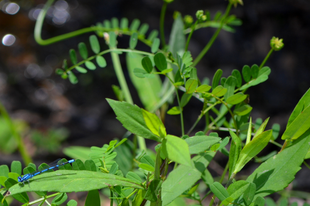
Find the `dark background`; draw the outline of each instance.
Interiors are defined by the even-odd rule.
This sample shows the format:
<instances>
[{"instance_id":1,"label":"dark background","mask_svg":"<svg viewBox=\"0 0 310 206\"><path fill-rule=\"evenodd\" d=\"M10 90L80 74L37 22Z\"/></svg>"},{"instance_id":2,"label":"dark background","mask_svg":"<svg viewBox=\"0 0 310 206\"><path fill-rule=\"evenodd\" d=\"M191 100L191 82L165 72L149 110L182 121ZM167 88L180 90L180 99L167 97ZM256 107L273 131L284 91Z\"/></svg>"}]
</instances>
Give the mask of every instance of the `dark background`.
<instances>
[{"instance_id":1,"label":"dark background","mask_svg":"<svg viewBox=\"0 0 310 206\"><path fill-rule=\"evenodd\" d=\"M125 132L104 98L116 98L111 89L112 84L118 85L110 59L110 55L104 55L109 65L105 68L78 75L79 81L78 85L73 85L67 80L63 80L53 72L56 68L61 67L63 59L69 58L68 51L72 48L77 49L77 44L81 41L88 42L89 33L47 46L40 46L34 41L33 34L36 13L46 1L34 0L32 1L16 1L21 7L18 13L14 15L7 14L4 10L6 1L0 2L0 38L9 33L16 36L16 42L11 46L0 45L0 100L14 119L22 119L29 127L29 131L23 133L27 148L35 160L40 161L57 157L62 157L62 148L72 145L87 146L101 146L116 137L120 138ZM237 32L233 33L222 31L212 47L197 67L199 78L207 77L212 78L215 71L220 68L224 71L223 76L228 76L233 69L241 70L244 65L260 64L270 50L269 40L274 36L284 39L284 48L280 51L273 53L266 64L272 71L269 79L264 83L249 89L250 99L250 104L253 108L252 115L253 119L271 117L267 127L270 128L273 123L279 123L283 132L289 116L297 102L309 87L310 83L310 1L306 0L244 0L244 6L233 7L230 13L235 15L242 20L243 25L235 28ZM161 0L138 0L134 1L120 0L107 1L103 0L67 0L68 5L62 1L58 1L60 13L49 13L44 23L42 35L44 39L93 25L106 19L127 17L130 23L135 18L150 25L149 31L159 28L159 17L162 4ZM168 4L165 27L166 40L168 41L173 20L172 16L174 11L179 11L183 16L188 14L194 16L197 10L210 10L212 18L217 11L225 12L227 1L221 0L204 1L200 0L190 1L181 0ZM44 134L51 129L59 129L64 127L68 132L67 139L62 142L60 148L53 152L49 152L42 147L35 144L31 138L31 131L35 130ZM207 43L215 31L215 28L205 28L194 33L189 49L195 58ZM201 106L198 102L193 101L186 109L186 114L193 114L187 118L192 124L199 113ZM13 160L20 159L19 153L6 153L0 151L0 164L9 163ZM127 48L129 38L125 36L118 38L118 47ZM308 189L306 182L297 180L297 189L304 190ZM135 103L141 105L130 82ZM170 126L176 125L178 131L179 123L166 122ZM102 40L102 48L107 48ZM144 45L138 44L140 48L144 49ZM122 57L123 63L126 58Z\"/></svg>"}]
</instances>

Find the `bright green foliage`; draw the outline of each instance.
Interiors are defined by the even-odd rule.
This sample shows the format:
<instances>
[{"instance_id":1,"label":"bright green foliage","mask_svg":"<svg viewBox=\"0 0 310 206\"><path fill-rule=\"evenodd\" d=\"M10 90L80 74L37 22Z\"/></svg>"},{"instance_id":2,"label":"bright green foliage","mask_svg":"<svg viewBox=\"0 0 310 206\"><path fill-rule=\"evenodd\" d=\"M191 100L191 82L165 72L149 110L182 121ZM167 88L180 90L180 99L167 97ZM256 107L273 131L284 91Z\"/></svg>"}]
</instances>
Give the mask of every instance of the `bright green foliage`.
<instances>
[{"instance_id":1,"label":"bright green foliage","mask_svg":"<svg viewBox=\"0 0 310 206\"><path fill-rule=\"evenodd\" d=\"M257 157L269 142L279 146L274 140L279 136L279 125L273 125L271 130L265 131L269 118L264 121L257 121L252 124L250 98L246 91L251 87L266 81L272 70L264 65L272 51L281 49L283 45L282 39L271 38L271 50L261 64L246 65L240 70L234 69L229 76L223 76L223 71L219 68L212 77L201 77L201 65L195 66L209 50L222 29L233 33L233 26L241 25L241 21L229 13L232 5L241 4L241 0L229 1L226 12L217 12L212 19L209 11L198 10L196 22L187 21L185 27L180 13L176 11L168 43L165 38L164 25L164 14L168 1L163 5L160 27L160 40L156 29L148 33L149 25L135 19L130 23L127 18L106 20L78 32L93 31L97 35L90 35L87 44L80 42L75 49L69 49L70 63L64 60L62 68L55 72L75 85L78 81L75 73L85 73L98 67L105 68L107 63L105 54L111 54L113 65L120 86L112 86L118 101L107 99L117 118L127 130L135 135L133 141L125 138L120 141L113 140L101 147L75 147L64 149L67 155L76 158L75 163L66 165L58 172L47 172L32 178L24 184L18 183L17 179L22 173L21 162L13 161L10 169L6 166L0 166L0 185L11 192L12 197L23 203L29 204L27 192L34 191L42 197L46 197L48 191L59 192L50 204L57 205L63 204L68 198L66 192L89 191L84 205L100 205L99 189L105 188L110 190L110 199L119 205L186 205L185 198L191 199L201 206L204 198L198 193L202 187L207 187L207 191L216 197L216 205L234 205L261 206L265 204L264 196L284 189L293 179L301 164L305 158L310 158L309 142L310 90L301 99L291 115L282 139L286 140L281 150L272 152L262 157ZM195 51L194 60L189 50L191 38L196 29L213 27L217 29L209 42L197 56ZM213 177L207 167L217 153L221 153L228 158L224 171L229 171L228 181L222 182L223 178ZM126 53L126 61L130 79L136 90L143 108L136 106L133 101L121 66L119 55ZM174 125L180 123L179 135L166 133L171 129L165 127L165 114L179 115L181 121L173 121ZM251 159L261 165L245 180L240 180L239 173ZM201 106L200 113L192 125L185 125L190 119L187 114L193 111L187 106L190 101L194 101ZM118 40L123 35L129 35L128 45L119 49ZM30 164L22 170L24 174L36 171L36 165ZM145 139L155 142L155 152L146 148ZM139 41L150 48L145 51L136 50ZM204 126L203 130L192 135L198 124ZM103 37L108 48L100 46L99 40ZM77 202L70 200L67 205L77 205ZM270 205L268 198L265 202ZM288 203L282 200L283 205ZM0 199L4 197L0 193Z\"/></svg>"},{"instance_id":2,"label":"bright green foliage","mask_svg":"<svg viewBox=\"0 0 310 206\"><path fill-rule=\"evenodd\" d=\"M148 128L145 122L142 111L139 107L131 105L131 104L124 102L118 102L110 99L106 99L114 111L117 116L117 119L122 123L125 128L131 132L140 136L147 139L159 140L159 137L152 133Z\"/></svg>"},{"instance_id":3,"label":"bright green foliage","mask_svg":"<svg viewBox=\"0 0 310 206\"><path fill-rule=\"evenodd\" d=\"M292 145L260 165L247 179L248 182L253 182L256 186L257 189L255 197L259 196L263 197L273 193L275 191L279 191L287 187L287 186L294 178L296 173L301 169L300 165L303 161L304 157L307 152L309 148L310 134L308 130L306 133L301 136L301 137L294 141Z\"/></svg>"},{"instance_id":4,"label":"bright green foliage","mask_svg":"<svg viewBox=\"0 0 310 206\"><path fill-rule=\"evenodd\" d=\"M249 143L246 145L244 147L241 151L237 162L235 166L234 173L236 173L240 171L245 165L247 163L262 150L265 148L272 136L272 132L273 131L269 130L262 133L256 137Z\"/></svg>"},{"instance_id":5,"label":"bright green foliage","mask_svg":"<svg viewBox=\"0 0 310 206\"><path fill-rule=\"evenodd\" d=\"M136 46L138 41L138 33L133 33L130 38L129 44L129 48L131 49L135 49Z\"/></svg>"},{"instance_id":6,"label":"bright green foliage","mask_svg":"<svg viewBox=\"0 0 310 206\"><path fill-rule=\"evenodd\" d=\"M299 114L295 119L286 129L284 133L281 138L282 139L284 140L289 139L293 139L293 140L298 138L310 128L310 106L309 106L305 108L302 113Z\"/></svg>"},{"instance_id":7,"label":"bright green foliage","mask_svg":"<svg viewBox=\"0 0 310 206\"><path fill-rule=\"evenodd\" d=\"M287 124L287 127L297 118L304 109L310 105L310 89L308 89L299 101L293 111L292 114L291 114Z\"/></svg>"},{"instance_id":8,"label":"bright green foliage","mask_svg":"<svg viewBox=\"0 0 310 206\"><path fill-rule=\"evenodd\" d=\"M213 77L212 84L212 90L213 90L219 85L219 81L221 78L223 71L220 69L218 69L214 75Z\"/></svg>"},{"instance_id":9,"label":"bright green foliage","mask_svg":"<svg viewBox=\"0 0 310 206\"><path fill-rule=\"evenodd\" d=\"M96 54L98 54L100 50L100 45L98 40L96 36L95 35L91 35L89 38L90 44L92 51ZM75 63L73 62L73 64L77 64Z\"/></svg>"},{"instance_id":10,"label":"bright green foliage","mask_svg":"<svg viewBox=\"0 0 310 206\"><path fill-rule=\"evenodd\" d=\"M185 140L183 140L175 136L171 135L167 135L165 140L163 143L164 152L167 154L168 158L180 164L186 165L187 166L192 167L192 163L191 162L189 149L188 145Z\"/></svg>"}]
</instances>

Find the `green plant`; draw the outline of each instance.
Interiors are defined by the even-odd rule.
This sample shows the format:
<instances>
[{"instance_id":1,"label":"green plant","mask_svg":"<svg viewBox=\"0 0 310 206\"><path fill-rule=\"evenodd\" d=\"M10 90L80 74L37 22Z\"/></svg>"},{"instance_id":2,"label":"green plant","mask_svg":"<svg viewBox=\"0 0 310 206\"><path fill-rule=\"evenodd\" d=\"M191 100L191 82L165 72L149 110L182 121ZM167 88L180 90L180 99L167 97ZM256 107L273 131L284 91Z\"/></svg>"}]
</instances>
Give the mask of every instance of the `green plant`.
<instances>
[{"instance_id":1,"label":"green plant","mask_svg":"<svg viewBox=\"0 0 310 206\"><path fill-rule=\"evenodd\" d=\"M87 148L79 147L66 148L65 152L68 156L78 159L72 164L73 170L67 164L64 170L33 177L27 184L17 183L17 177L21 175L21 163L13 161L11 167L11 172L5 164L0 167L0 184L9 191L8 195L27 205L45 202L47 198L56 196L52 202L55 206L65 202L67 192L89 191L84 205L100 205L100 196L98 189L108 188L111 205L115 202L119 205L186 205L184 198L191 199L197 205L202 205L205 198L212 194L210 205L233 205L272 205L275 203L263 198L273 193L281 191L293 180L303 161L309 157L310 125L308 118L310 111L310 90L308 90L297 104L288 121L286 129L281 137L283 144L276 142L280 129L278 124L273 125L272 130L265 130L269 119L252 121L250 115L252 108L248 103L246 91L250 88L266 81L271 71L265 64L273 51L279 50L284 46L281 39L274 37L270 40L271 49L260 65L244 66L241 72L234 69L229 77L222 77L223 71L219 68L214 75L210 85L207 79L200 81L195 66L209 50L222 29L233 31L232 26L241 24L240 20L229 14L233 5L242 4L242 0L230 0L224 14L217 13L212 21L209 12L197 11L195 23L189 15L183 20L180 13L175 13L175 18L168 46L164 37L163 27L166 7L171 1L166 0L163 4L160 23L160 40L157 36L158 32L152 31L146 39L147 24L140 25L140 20L134 20L129 27L127 18L107 20L92 27L44 40L40 36L45 13L54 0L49 0L40 14L35 30L35 37L39 44L49 44L87 32L96 32L97 35L90 35L89 42L93 55L89 56L86 44L81 42L78 46L78 51L83 60L78 60L75 49L71 49L69 53L72 67L65 60L62 68L55 71L64 79L68 78L74 84L78 83L78 79L74 71L82 73L101 67L106 67L106 61L102 55L110 53L120 87L113 87L119 101L107 99L118 119L129 132L134 134L133 141L125 138L120 141L114 140L100 148L96 147ZM218 28L209 42L197 57L193 59L188 47L194 30L210 26ZM189 131L185 132L183 110L192 98L198 99L202 106L201 112ZM121 53L126 53L128 71L145 109L134 105L118 58ZM212 176L207 168L217 152L229 157L224 172L219 179ZM180 115L181 135L167 134L163 121L166 113L170 115ZM237 175L252 158L261 164L255 171L243 180ZM117 34L130 35L129 49L117 48ZM279 146L279 150L264 157L257 156L269 143ZM146 148L145 138L157 142L154 152ZM150 52L135 49L139 40L150 47ZM41 198L30 203L26 192L36 192ZM201 131L192 132L203 118L205 122L205 128ZM102 50L98 38L103 37L109 49ZM35 170L35 166L31 164L22 171L26 174ZM227 131L227 137L222 137L215 131ZM169 104L173 102L175 96L177 105L168 110ZM203 196L197 192L201 186L206 191ZM70 200L66 205L76 205L75 200ZM50 196L45 192L58 192ZM287 201L281 201L281 205L288 205ZM168 165L173 165L170 173ZM164 77L163 83L159 75ZM7 205L6 199L1 201ZM80 67L84 64L87 69Z\"/></svg>"}]
</instances>

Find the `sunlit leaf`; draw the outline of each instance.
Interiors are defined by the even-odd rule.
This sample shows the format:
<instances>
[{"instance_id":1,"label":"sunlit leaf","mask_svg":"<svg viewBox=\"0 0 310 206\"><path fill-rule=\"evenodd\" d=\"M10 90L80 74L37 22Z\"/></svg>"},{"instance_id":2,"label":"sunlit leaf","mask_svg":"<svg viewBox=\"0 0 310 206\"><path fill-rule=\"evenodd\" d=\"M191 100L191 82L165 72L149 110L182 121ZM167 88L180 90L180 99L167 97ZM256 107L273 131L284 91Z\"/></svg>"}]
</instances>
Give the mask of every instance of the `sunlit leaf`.
<instances>
[{"instance_id":1,"label":"sunlit leaf","mask_svg":"<svg viewBox=\"0 0 310 206\"><path fill-rule=\"evenodd\" d=\"M91 35L89 38L90 44L92 51L96 54L98 54L100 50L100 45L96 35Z\"/></svg>"}]
</instances>

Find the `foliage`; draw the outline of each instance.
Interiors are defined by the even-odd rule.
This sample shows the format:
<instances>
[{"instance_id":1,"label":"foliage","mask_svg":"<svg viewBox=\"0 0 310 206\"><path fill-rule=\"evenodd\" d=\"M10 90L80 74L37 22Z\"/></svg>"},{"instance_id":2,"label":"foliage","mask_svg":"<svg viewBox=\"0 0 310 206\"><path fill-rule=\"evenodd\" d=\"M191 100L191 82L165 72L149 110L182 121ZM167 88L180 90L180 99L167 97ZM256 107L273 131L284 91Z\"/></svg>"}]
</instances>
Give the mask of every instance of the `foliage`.
<instances>
[{"instance_id":1,"label":"foliage","mask_svg":"<svg viewBox=\"0 0 310 206\"><path fill-rule=\"evenodd\" d=\"M34 177L25 183L18 183L18 177L22 175L21 162L13 161L10 168L5 165L0 166L0 185L9 192L0 196L3 205L8 205L6 200L11 197L27 205L42 203L53 196L52 205L59 205L66 201L68 192L89 191L84 205L100 205L100 196L98 189L109 190L111 205L114 201L119 205L186 205L185 199L190 199L197 205L203 205L203 201L208 195L212 195L211 206L215 200L217 205L276 205L271 199L265 197L273 193L282 191L293 181L304 159L310 157L309 148L310 144L309 101L310 89L306 92L296 106L289 119L284 133L281 137L283 144L276 142L280 129L278 124L274 124L270 130L266 130L269 118L264 121L258 119L252 122L251 114L252 108L249 104L247 90L268 80L271 70L265 63L272 53L281 49L284 45L282 39L272 38L270 43L271 49L261 64L246 65L242 68L233 70L229 76L223 77L223 72L220 68L215 72L211 83L199 79L196 65L211 47L222 29L233 33L233 26L241 25L241 21L229 13L233 5L243 4L242 0L230 0L224 14L218 12L212 20L208 11L197 10L195 23L190 15L183 19L180 13L175 13L169 44L166 44L163 28L166 6L173 1L164 1L160 24L160 39L157 31L153 31L146 37L148 26L135 19L130 25L127 18L106 20L90 28L45 40L41 40L40 33L44 17L53 0L49 0L38 19L35 36L39 43L44 44L52 43L87 32L94 31L97 35L91 34L87 43L82 42L78 44L76 49L70 49L69 53L71 64L64 60L62 68L55 71L64 79L68 78L72 84L78 83L78 74L105 67L107 63L103 55L110 53L120 87L113 87L119 101L107 99L117 118L128 132L134 134L133 141L125 138L120 141L114 140L100 148L96 147L87 148L77 147L66 148L65 153L76 160L71 166L67 164L60 171L45 173ZM206 27L216 27L216 31L201 53L194 60L188 48L193 31ZM201 112L189 131L185 132L183 112L193 97L201 102ZM118 56L126 52L127 65L131 80L136 88L144 109L134 105ZM224 172L220 178L213 177L207 167L218 152L228 157ZM164 122L165 115L180 115L181 135L169 134ZM252 159L261 164L248 177L241 179L240 172ZM117 38L122 35L130 35L128 48L117 48ZM263 157L258 156L270 142L280 147L279 151L273 151ZM43 198L30 202L26 192L35 192ZM145 139L156 142L155 152L146 148ZM139 41L150 47L150 51L141 51L136 48ZM24 175L36 170L35 164L29 164L23 171ZM203 131L197 131L196 127L202 118L206 121ZM100 42L103 36L107 49L103 49ZM280 202L281 205L289 205L284 197ZM66 205L76 205L77 201L71 200ZM175 97L178 106L172 106ZM205 189L202 197L200 188ZM57 192L51 195L46 192ZM91 50L86 49L88 44Z\"/></svg>"}]
</instances>

